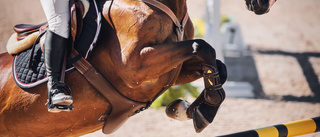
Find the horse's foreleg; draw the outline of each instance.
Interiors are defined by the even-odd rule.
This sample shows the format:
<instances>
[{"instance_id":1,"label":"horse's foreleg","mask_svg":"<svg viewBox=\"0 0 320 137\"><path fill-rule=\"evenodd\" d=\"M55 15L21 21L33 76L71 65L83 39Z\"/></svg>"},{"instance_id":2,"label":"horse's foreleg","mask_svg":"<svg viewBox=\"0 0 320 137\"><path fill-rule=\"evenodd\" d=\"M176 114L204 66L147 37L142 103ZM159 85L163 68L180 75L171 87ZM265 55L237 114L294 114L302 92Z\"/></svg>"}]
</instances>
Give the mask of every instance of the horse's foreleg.
<instances>
[{"instance_id":1,"label":"horse's foreleg","mask_svg":"<svg viewBox=\"0 0 320 137\"><path fill-rule=\"evenodd\" d=\"M147 81L151 81L159 77L164 74L170 72L174 68L185 61L193 58L193 54L192 54L194 50L192 45L197 42L191 41L184 41L180 42L164 44L152 45L145 47L131 55L126 55L128 56L127 60L130 60L125 62L125 66L124 66L119 69L124 69L119 75L123 76L124 82L130 87L136 87L141 86L143 82ZM131 73L133 69L135 73Z\"/></svg>"},{"instance_id":2,"label":"horse's foreleg","mask_svg":"<svg viewBox=\"0 0 320 137\"><path fill-rule=\"evenodd\" d=\"M182 120L193 119L196 132L200 132L208 126L213 120L221 104L225 98L225 93L222 87L222 85L225 81L225 77L223 77L222 82L221 82L219 74L217 69L213 66L208 65L204 65L202 66L203 72L203 76L205 87L203 91L193 103L191 104L184 100L179 99L169 104L166 110L167 115L172 118L179 120Z\"/></svg>"},{"instance_id":3,"label":"horse's foreleg","mask_svg":"<svg viewBox=\"0 0 320 137\"><path fill-rule=\"evenodd\" d=\"M189 106L187 110L187 114L189 118L192 118L192 115L196 106L197 106L204 102L205 98L203 97L205 97L204 93L206 92L204 90L193 103ZM226 70L226 66L219 60L216 61L219 74L221 84L223 85L225 83L227 76ZM210 84L208 84L208 80L205 78L204 77L204 81L206 85L205 84L205 88L210 87Z\"/></svg>"},{"instance_id":4,"label":"horse's foreleg","mask_svg":"<svg viewBox=\"0 0 320 137\"><path fill-rule=\"evenodd\" d=\"M218 109L225 98L225 93L222 87L219 75L217 70L214 66L210 66L204 65L203 68L203 76L205 85L205 89L204 90L201 98L204 98L202 103L198 104L200 105L195 107L194 108L190 107L191 111L194 110L192 114L195 129L198 133L202 131L208 124L212 123L213 120L217 113ZM194 102L197 103L199 102Z\"/></svg>"},{"instance_id":5,"label":"horse's foreleg","mask_svg":"<svg viewBox=\"0 0 320 137\"><path fill-rule=\"evenodd\" d=\"M210 53L206 54L198 54L199 58L198 62L192 61L192 63L188 62L190 64L184 67L189 67L193 65L201 66L193 70L189 69L189 72L181 72L181 74L186 74L190 75L192 71L193 72L202 73L202 77L204 78L205 88L204 90L194 102L190 106L186 101L182 100L178 100L171 103L167 108L167 115L172 118L180 120L184 120L188 118L193 118L195 128L197 132L201 132L206 126L212 122L217 112L220 105L225 97L225 93L221 86L226 80L227 75L226 74L226 68L224 64L220 61L214 58L210 57L210 54L216 54L214 53ZM178 82L184 81L183 82L191 81L193 77L186 80L187 76L179 76L182 80L178 78ZM210 50L211 47L207 48L198 48L196 52L202 53L203 51ZM186 113L186 115L182 115L181 113ZM182 67L182 71L185 69ZM189 107L184 107L187 105ZM179 83L177 84L183 84Z\"/></svg>"}]
</instances>

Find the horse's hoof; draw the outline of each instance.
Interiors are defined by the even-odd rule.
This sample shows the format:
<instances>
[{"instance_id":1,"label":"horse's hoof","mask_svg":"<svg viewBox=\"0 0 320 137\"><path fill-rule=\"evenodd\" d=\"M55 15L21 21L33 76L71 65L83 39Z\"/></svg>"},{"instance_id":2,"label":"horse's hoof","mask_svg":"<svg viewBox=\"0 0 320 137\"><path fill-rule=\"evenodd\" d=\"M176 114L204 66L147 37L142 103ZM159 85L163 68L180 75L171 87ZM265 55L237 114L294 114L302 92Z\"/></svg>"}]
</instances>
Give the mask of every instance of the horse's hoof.
<instances>
[{"instance_id":1,"label":"horse's hoof","mask_svg":"<svg viewBox=\"0 0 320 137\"><path fill-rule=\"evenodd\" d=\"M203 128L204 130L207 126L208 124L209 126L210 122L206 120L202 114L199 110L198 107L196 107L194 112L193 115L193 121L194 127L196 132L199 133L203 131Z\"/></svg>"},{"instance_id":2,"label":"horse's hoof","mask_svg":"<svg viewBox=\"0 0 320 137\"><path fill-rule=\"evenodd\" d=\"M178 99L174 101L168 105L166 109L166 113L168 117L182 121L190 119L191 118L188 118L187 114L187 110L190 105L190 103L184 100Z\"/></svg>"},{"instance_id":3,"label":"horse's hoof","mask_svg":"<svg viewBox=\"0 0 320 137\"><path fill-rule=\"evenodd\" d=\"M217 111L219 107L217 107L211 106L203 103L196 107L195 106L195 110L193 114L193 119L194 127L197 133L199 133L203 131L213 120L216 115Z\"/></svg>"}]
</instances>

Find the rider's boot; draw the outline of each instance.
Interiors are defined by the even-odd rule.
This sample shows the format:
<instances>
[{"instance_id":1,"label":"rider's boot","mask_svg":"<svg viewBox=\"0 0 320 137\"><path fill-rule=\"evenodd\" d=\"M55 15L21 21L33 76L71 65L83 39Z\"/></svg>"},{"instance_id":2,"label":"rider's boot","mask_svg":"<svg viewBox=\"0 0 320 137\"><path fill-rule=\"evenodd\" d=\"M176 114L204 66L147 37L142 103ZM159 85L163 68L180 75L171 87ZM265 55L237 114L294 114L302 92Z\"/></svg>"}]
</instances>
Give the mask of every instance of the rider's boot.
<instances>
[{"instance_id":1,"label":"rider's boot","mask_svg":"<svg viewBox=\"0 0 320 137\"><path fill-rule=\"evenodd\" d=\"M203 101L198 107L195 107L195 109L193 113L193 117L194 125L196 132L200 132L208 126L213 120L221 104L225 98L225 93L222 87L218 71L214 66L211 66L203 65L203 75L205 86L204 94L202 94L204 99L204 103Z\"/></svg>"},{"instance_id":2,"label":"rider's boot","mask_svg":"<svg viewBox=\"0 0 320 137\"><path fill-rule=\"evenodd\" d=\"M65 38L60 36L49 30L48 30L46 34L46 39L44 44L45 60L46 69L48 80L47 86L48 94L48 111L51 112L69 111L73 109L73 100L70 88L63 82L61 82L61 77L62 69L64 66L65 61L64 61L66 53L66 49L69 43L69 40Z\"/></svg>"}]
</instances>

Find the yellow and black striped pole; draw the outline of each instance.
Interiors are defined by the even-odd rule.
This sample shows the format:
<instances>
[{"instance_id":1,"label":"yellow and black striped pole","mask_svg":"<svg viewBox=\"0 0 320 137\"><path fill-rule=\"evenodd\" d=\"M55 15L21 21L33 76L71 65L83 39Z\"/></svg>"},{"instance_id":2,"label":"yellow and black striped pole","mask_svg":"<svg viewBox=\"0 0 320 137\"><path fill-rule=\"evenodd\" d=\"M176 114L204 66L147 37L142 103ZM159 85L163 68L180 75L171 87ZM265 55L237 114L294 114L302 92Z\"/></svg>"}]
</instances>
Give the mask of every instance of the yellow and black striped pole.
<instances>
[{"instance_id":1,"label":"yellow and black striped pole","mask_svg":"<svg viewBox=\"0 0 320 137\"><path fill-rule=\"evenodd\" d=\"M245 131L231 134L219 136L220 137L289 137L307 134L316 132L320 131L320 116L318 117L312 118L286 123L272 126L258 129Z\"/></svg>"}]
</instances>

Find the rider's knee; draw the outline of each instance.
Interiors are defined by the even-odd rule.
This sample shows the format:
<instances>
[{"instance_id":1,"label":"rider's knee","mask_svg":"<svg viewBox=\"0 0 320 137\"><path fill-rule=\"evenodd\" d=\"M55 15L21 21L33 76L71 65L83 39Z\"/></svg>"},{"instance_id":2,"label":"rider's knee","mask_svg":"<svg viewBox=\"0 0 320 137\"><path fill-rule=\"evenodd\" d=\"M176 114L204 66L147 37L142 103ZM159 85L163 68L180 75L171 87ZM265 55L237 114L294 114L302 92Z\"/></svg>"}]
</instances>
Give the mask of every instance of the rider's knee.
<instances>
[{"instance_id":1,"label":"rider's knee","mask_svg":"<svg viewBox=\"0 0 320 137\"><path fill-rule=\"evenodd\" d=\"M69 2L68 0L59 0L54 2L51 0L41 0L41 3L48 22L49 28L51 31L57 34L62 37L67 38L69 37L69 32L70 28L69 23L70 19Z\"/></svg>"},{"instance_id":2,"label":"rider's knee","mask_svg":"<svg viewBox=\"0 0 320 137\"><path fill-rule=\"evenodd\" d=\"M67 38L69 38L70 29L68 28L70 28L69 19L70 18L69 15L71 13L62 13L57 15L52 19L48 20L49 27L49 31L50 30L62 37Z\"/></svg>"}]
</instances>

